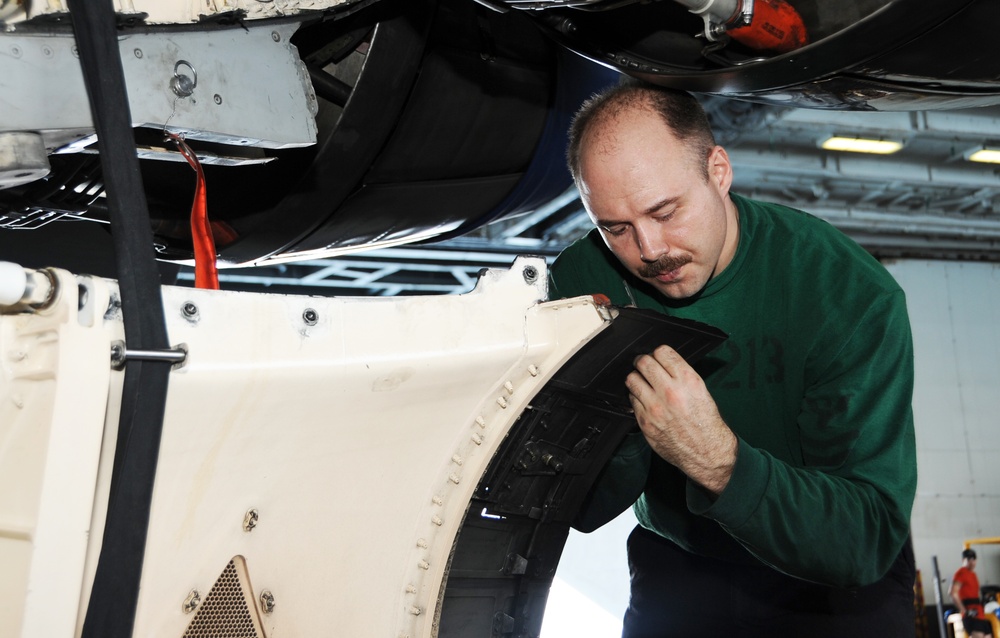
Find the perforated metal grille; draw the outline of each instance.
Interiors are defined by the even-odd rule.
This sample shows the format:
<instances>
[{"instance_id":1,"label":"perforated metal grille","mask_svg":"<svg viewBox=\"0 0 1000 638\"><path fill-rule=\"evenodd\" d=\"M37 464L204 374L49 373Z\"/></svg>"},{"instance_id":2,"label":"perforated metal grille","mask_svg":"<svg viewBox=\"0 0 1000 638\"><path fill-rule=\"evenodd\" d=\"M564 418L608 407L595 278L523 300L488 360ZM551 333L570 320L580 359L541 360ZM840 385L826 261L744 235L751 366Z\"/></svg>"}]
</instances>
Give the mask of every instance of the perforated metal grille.
<instances>
[{"instance_id":1,"label":"perforated metal grille","mask_svg":"<svg viewBox=\"0 0 1000 638\"><path fill-rule=\"evenodd\" d=\"M182 638L265 638L262 629L256 619L256 610L252 608L253 600L249 593L249 588L245 586L245 567L241 557L238 556L231 560L211 589L184 633Z\"/></svg>"}]
</instances>

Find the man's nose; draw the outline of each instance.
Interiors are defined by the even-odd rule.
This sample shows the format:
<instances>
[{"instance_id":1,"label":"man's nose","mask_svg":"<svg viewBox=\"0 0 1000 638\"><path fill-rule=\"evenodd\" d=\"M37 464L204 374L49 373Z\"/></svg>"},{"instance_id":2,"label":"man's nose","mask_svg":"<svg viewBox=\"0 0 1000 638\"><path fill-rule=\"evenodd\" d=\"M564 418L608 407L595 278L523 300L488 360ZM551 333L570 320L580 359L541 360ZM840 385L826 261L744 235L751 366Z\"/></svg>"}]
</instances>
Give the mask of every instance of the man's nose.
<instances>
[{"instance_id":1,"label":"man's nose","mask_svg":"<svg viewBox=\"0 0 1000 638\"><path fill-rule=\"evenodd\" d=\"M655 228L647 224L640 224L635 226L636 240L640 253L641 260L648 262L655 262L662 256L668 253L670 248L662 234Z\"/></svg>"}]
</instances>

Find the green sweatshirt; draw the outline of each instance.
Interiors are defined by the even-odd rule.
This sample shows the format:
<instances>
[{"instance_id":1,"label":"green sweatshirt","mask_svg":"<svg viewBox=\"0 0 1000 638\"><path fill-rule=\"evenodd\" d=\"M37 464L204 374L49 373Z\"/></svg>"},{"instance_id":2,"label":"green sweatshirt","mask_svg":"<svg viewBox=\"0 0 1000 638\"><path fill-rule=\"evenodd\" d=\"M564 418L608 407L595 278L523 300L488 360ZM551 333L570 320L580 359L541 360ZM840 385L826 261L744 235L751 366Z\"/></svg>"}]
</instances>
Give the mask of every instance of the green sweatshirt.
<instances>
[{"instance_id":1,"label":"green sweatshirt","mask_svg":"<svg viewBox=\"0 0 1000 638\"><path fill-rule=\"evenodd\" d=\"M587 532L632 505L641 525L696 553L738 562L762 562L788 574L828 585L851 587L872 583L886 573L907 538L916 482L916 457L912 415L913 361L911 336L903 290L874 258L829 224L805 213L732 195L739 211L740 241L732 263L693 298L673 302L631 274L613 257L596 230L563 251L550 270L550 299L602 292L618 305L631 304L628 287L638 306L714 325L730 335L728 340L696 365L727 423L739 439L737 462L729 484L716 500L673 467L651 453L640 433L628 436L599 481L579 526Z\"/></svg>"}]
</instances>

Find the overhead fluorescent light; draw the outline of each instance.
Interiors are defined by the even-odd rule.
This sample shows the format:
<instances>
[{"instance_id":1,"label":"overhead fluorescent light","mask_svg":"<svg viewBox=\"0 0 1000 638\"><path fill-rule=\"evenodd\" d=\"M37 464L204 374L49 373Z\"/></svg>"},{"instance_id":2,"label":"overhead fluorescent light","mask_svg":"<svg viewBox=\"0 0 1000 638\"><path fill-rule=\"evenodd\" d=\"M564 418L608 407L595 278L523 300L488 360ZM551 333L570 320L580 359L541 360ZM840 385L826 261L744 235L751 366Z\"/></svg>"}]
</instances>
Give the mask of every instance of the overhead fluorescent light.
<instances>
[{"instance_id":1,"label":"overhead fluorescent light","mask_svg":"<svg viewBox=\"0 0 1000 638\"><path fill-rule=\"evenodd\" d=\"M899 151L903 146L903 142L893 140L866 138L851 136L832 136L821 143L821 147L826 150L879 154L890 154Z\"/></svg>"},{"instance_id":2,"label":"overhead fluorescent light","mask_svg":"<svg viewBox=\"0 0 1000 638\"><path fill-rule=\"evenodd\" d=\"M970 161L988 163L1000 163L1000 148L983 147L970 153L965 157Z\"/></svg>"}]
</instances>

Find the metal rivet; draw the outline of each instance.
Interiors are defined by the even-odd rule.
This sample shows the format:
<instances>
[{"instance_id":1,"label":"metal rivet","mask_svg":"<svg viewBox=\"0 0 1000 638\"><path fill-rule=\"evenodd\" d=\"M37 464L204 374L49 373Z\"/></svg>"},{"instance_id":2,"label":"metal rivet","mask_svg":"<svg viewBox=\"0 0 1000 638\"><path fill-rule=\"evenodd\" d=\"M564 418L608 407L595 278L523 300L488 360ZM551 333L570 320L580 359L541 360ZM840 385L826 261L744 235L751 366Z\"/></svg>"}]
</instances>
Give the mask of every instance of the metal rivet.
<instances>
[{"instance_id":1,"label":"metal rivet","mask_svg":"<svg viewBox=\"0 0 1000 638\"><path fill-rule=\"evenodd\" d=\"M278 42L282 39L279 33L275 31L271 32L271 37L274 42Z\"/></svg>"},{"instance_id":2,"label":"metal rivet","mask_svg":"<svg viewBox=\"0 0 1000 638\"><path fill-rule=\"evenodd\" d=\"M529 284L533 284L538 278L538 270L533 266L526 266L522 272L525 282Z\"/></svg>"},{"instance_id":3,"label":"metal rivet","mask_svg":"<svg viewBox=\"0 0 1000 638\"><path fill-rule=\"evenodd\" d=\"M316 325L318 321L319 317L318 313L315 309L307 308L302 312L302 318L305 324L311 326Z\"/></svg>"},{"instance_id":4,"label":"metal rivet","mask_svg":"<svg viewBox=\"0 0 1000 638\"><path fill-rule=\"evenodd\" d=\"M213 100L214 98L214 102L218 105L221 105L223 101L222 97L218 94L215 94Z\"/></svg>"},{"instance_id":5,"label":"metal rivet","mask_svg":"<svg viewBox=\"0 0 1000 638\"><path fill-rule=\"evenodd\" d=\"M259 513L257 509L251 508L246 512L243 523L243 529L247 532L251 532L256 527L259 520Z\"/></svg>"},{"instance_id":6,"label":"metal rivet","mask_svg":"<svg viewBox=\"0 0 1000 638\"><path fill-rule=\"evenodd\" d=\"M141 49L137 48L135 49L134 50L134 54L136 58L140 59L143 57L143 53Z\"/></svg>"},{"instance_id":7,"label":"metal rivet","mask_svg":"<svg viewBox=\"0 0 1000 638\"><path fill-rule=\"evenodd\" d=\"M186 613L190 613L194 611L201 602L200 594L197 589L192 589L189 593L182 606L183 612Z\"/></svg>"},{"instance_id":8,"label":"metal rivet","mask_svg":"<svg viewBox=\"0 0 1000 638\"><path fill-rule=\"evenodd\" d=\"M183 316L190 321L196 320L199 316L199 310L196 304L190 301L189 301L182 304L181 311Z\"/></svg>"},{"instance_id":9,"label":"metal rivet","mask_svg":"<svg viewBox=\"0 0 1000 638\"><path fill-rule=\"evenodd\" d=\"M261 611L265 614L269 614L273 612L275 605L275 600L273 594L268 590L261 591L260 597Z\"/></svg>"}]
</instances>

